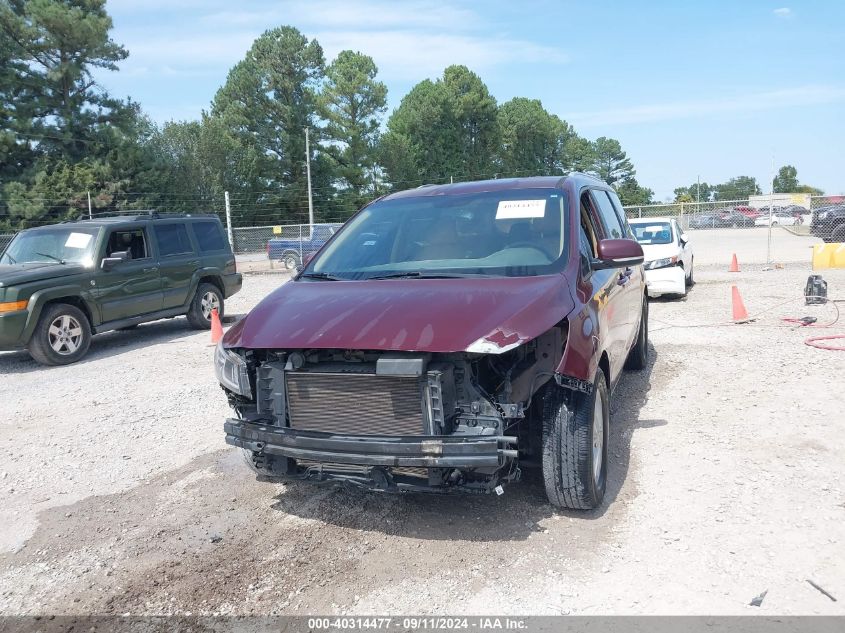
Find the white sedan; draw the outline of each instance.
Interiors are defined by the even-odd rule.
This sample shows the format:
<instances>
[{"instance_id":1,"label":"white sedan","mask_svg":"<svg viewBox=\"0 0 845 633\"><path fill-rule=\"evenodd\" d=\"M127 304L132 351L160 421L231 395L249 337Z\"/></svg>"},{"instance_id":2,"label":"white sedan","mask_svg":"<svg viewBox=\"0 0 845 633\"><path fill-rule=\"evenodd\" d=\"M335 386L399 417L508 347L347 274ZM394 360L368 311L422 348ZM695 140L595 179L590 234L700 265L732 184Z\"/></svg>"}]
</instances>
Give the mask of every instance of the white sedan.
<instances>
[{"instance_id":1,"label":"white sedan","mask_svg":"<svg viewBox=\"0 0 845 633\"><path fill-rule=\"evenodd\" d=\"M688 237L680 228L675 218L661 218L635 219L629 221L634 236L643 248L645 263L645 275L649 297L658 297L662 295L685 295L689 287L694 283L693 276L694 255Z\"/></svg>"},{"instance_id":2,"label":"white sedan","mask_svg":"<svg viewBox=\"0 0 845 633\"><path fill-rule=\"evenodd\" d=\"M767 214L762 215L755 219L754 226L768 226L770 222L772 226L801 224L800 220L794 214L783 211L774 211L771 215Z\"/></svg>"}]
</instances>

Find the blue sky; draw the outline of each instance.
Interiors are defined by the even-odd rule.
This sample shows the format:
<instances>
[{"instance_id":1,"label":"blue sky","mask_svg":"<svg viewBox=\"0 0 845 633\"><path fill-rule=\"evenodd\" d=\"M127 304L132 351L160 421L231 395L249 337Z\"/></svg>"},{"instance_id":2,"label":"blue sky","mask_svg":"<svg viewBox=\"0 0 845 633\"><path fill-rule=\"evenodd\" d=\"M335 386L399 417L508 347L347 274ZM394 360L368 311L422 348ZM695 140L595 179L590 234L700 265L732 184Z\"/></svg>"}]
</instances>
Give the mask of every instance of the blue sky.
<instances>
[{"instance_id":1,"label":"blue sky","mask_svg":"<svg viewBox=\"0 0 845 633\"><path fill-rule=\"evenodd\" d=\"M671 196L673 188L700 180L716 184L736 175L753 175L762 183L770 182L773 155L776 166L794 164L802 181L836 195L845 191L845 1L722 0L630 2L503 1L461 2L358 0L291 0L287 1L229 0L109 0L107 7L114 20L113 38L131 52L119 72L99 75L101 85L117 96L132 96L156 122L197 118L256 37L267 29L288 23L321 43L328 61L346 48L372 55L389 90L389 113L417 81L438 77L449 64L464 64L479 74L500 103L517 96L541 99L545 107L574 125L578 133L591 139L603 136L617 137L634 162L640 183L653 189L660 200Z\"/></svg>"}]
</instances>

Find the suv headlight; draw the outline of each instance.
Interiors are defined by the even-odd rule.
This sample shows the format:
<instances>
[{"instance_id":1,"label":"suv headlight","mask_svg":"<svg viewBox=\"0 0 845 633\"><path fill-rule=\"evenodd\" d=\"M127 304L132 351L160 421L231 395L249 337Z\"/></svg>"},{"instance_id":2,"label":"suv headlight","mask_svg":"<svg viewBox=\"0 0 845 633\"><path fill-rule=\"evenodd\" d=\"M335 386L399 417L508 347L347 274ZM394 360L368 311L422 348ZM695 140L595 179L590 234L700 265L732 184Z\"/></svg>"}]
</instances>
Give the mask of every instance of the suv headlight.
<instances>
[{"instance_id":1,"label":"suv headlight","mask_svg":"<svg viewBox=\"0 0 845 633\"><path fill-rule=\"evenodd\" d=\"M252 394L247 364L243 358L231 350L224 349L221 341L216 347L214 357L215 374L220 384L235 393L251 399Z\"/></svg>"},{"instance_id":2,"label":"suv headlight","mask_svg":"<svg viewBox=\"0 0 845 633\"><path fill-rule=\"evenodd\" d=\"M669 258L665 258L649 261L645 263L645 269L649 270L673 266L677 263L678 259L677 255Z\"/></svg>"},{"instance_id":3,"label":"suv headlight","mask_svg":"<svg viewBox=\"0 0 845 633\"><path fill-rule=\"evenodd\" d=\"M822 220L826 219L830 212L828 211L822 211L817 213L817 219Z\"/></svg>"}]
</instances>

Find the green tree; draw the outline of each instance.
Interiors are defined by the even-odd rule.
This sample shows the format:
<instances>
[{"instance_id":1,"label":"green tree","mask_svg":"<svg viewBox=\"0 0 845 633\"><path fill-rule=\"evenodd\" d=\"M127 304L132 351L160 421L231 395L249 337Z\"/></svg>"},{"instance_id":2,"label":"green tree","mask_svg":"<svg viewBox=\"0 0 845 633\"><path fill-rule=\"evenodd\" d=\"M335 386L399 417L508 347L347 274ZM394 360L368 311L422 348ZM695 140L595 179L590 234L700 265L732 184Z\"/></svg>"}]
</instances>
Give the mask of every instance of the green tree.
<instances>
[{"instance_id":1,"label":"green tree","mask_svg":"<svg viewBox=\"0 0 845 633\"><path fill-rule=\"evenodd\" d=\"M100 152L113 140L113 128L126 131L137 114L137 108L109 96L92 78L95 69L117 70L117 63L127 58L127 51L108 37L112 22L105 9L105 0L11 0L0 4L0 30L4 42L0 47L0 56L4 57L3 86L0 90L5 123L23 145L38 144L32 158L45 154L73 162Z\"/></svg>"},{"instance_id":2,"label":"green tree","mask_svg":"<svg viewBox=\"0 0 845 633\"><path fill-rule=\"evenodd\" d=\"M435 82L424 80L414 86L388 120L385 147L381 153L385 161L384 166L388 179L395 189L427 182L443 182L452 177L471 179L492 175L499 142L496 102L478 76L462 66L451 66L444 71L444 76Z\"/></svg>"},{"instance_id":3,"label":"green tree","mask_svg":"<svg viewBox=\"0 0 845 633\"><path fill-rule=\"evenodd\" d=\"M284 26L266 32L256 39L244 59L232 68L225 83L218 91L213 100L211 114L230 138L240 146L237 155L249 157L246 163L233 165L233 177L238 186L235 191L244 196L252 196L254 211L244 210L244 219L256 219L269 211L279 217L278 221L301 219L307 211L307 181L305 161L305 128L312 129L312 178L315 188L315 204L331 201L328 160L319 154L320 131L317 127L318 117L317 89L323 77L324 61L322 49L316 40L309 41L294 27Z\"/></svg>"},{"instance_id":4,"label":"green tree","mask_svg":"<svg viewBox=\"0 0 845 633\"><path fill-rule=\"evenodd\" d=\"M715 187L714 199L720 201L744 200L753 195L757 195L761 194L761 190L755 178L747 176L740 176L731 179L725 183L720 184Z\"/></svg>"},{"instance_id":5,"label":"green tree","mask_svg":"<svg viewBox=\"0 0 845 633\"><path fill-rule=\"evenodd\" d=\"M675 202L698 202L696 201L706 202L711 201L716 188L705 182L691 184L687 187L679 187L674 190Z\"/></svg>"},{"instance_id":6,"label":"green tree","mask_svg":"<svg viewBox=\"0 0 845 633\"><path fill-rule=\"evenodd\" d=\"M633 176L629 176L616 186L616 190L623 205L645 205L652 204L654 194L653 190L641 186Z\"/></svg>"},{"instance_id":7,"label":"green tree","mask_svg":"<svg viewBox=\"0 0 845 633\"><path fill-rule=\"evenodd\" d=\"M464 179L481 178L491 176L494 169L494 159L499 147L499 128L497 118L497 102L481 79L465 66L454 65L445 69L443 77L439 82L446 95L456 129L455 134L457 141L456 154L462 168L460 172Z\"/></svg>"},{"instance_id":8,"label":"green tree","mask_svg":"<svg viewBox=\"0 0 845 633\"><path fill-rule=\"evenodd\" d=\"M594 172L597 158L594 145L589 140L579 136L574 135L565 142L562 163L562 169L565 171L576 171L586 173Z\"/></svg>"},{"instance_id":9,"label":"green tree","mask_svg":"<svg viewBox=\"0 0 845 633\"><path fill-rule=\"evenodd\" d=\"M774 193L791 193L796 191L799 185L797 174L797 169L791 165L787 165L780 168L777 175L774 179L773 185Z\"/></svg>"},{"instance_id":10,"label":"green tree","mask_svg":"<svg viewBox=\"0 0 845 633\"><path fill-rule=\"evenodd\" d=\"M572 127L558 117L547 112L539 100L517 97L499 107L498 118L501 132L500 171L504 176L525 176L559 173L572 168L570 164L576 162L577 158L569 155L567 150L573 148L569 143L577 137Z\"/></svg>"},{"instance_id":11,"label":"green tree","mask_svg":"<svg viewBox=\"0 0 845 633\"><path fill-rule=\"evenodd\" d=\"M617 140L605 137L599 137L593 144L595 157L594 170L600 179L612 185L633 177L636 173L632 163Z\"/></svg>"},{"instance_id":12,"label":"green tree","mask_svg":"<svg viewBox=\"0 0 845 633\"><path fill-rule=\"evenodd\" d=\"M797 175L797 169L791 165L787 165L780 168L777 175L774 179L773 186L775 193L808 193L812 195L822 195L823 191L817 188L807 185L800 184Z\"/></svg>"},{"instance_id":13,"label":"green tree","mask_svg":"<svg viewBox=\"0 0 845 633\"><path fill-rule=\"evenodd\" d=\"M369 188L375 181L376 154L380 119L386 110L387 88L382 82L376 81L377 68L371 57L347 50L341 52L326 70L326 82L320 97L327 124L325 130L326 143L324 150L330 159L333 171L343 195L349 200L349 210L353 211L367 201Z\"/></svg>"}]
</instances>

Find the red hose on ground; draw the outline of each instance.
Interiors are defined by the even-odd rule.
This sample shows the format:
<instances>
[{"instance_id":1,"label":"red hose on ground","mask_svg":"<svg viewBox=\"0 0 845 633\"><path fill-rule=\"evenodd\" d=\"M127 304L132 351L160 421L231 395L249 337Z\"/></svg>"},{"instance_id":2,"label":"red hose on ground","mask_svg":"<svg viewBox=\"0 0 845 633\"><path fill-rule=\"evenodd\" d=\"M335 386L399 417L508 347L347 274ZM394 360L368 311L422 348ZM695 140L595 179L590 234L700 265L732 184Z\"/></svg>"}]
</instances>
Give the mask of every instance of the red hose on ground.
<instances>
[{"instance_id":1,"label":"red hose on ground","mask_svg":"<svg viewBox=\"0 0 845 633\"><path fill-rule=\"evenodd\" d=\"M822 341L840 339L845 339L845 334L836 334L838 335L817 336L808 338L804 341L806 345L820 349L834 351L845 351L845 345L841 346L827 345L820 342Z\"/></svg>"}]
</instances>

